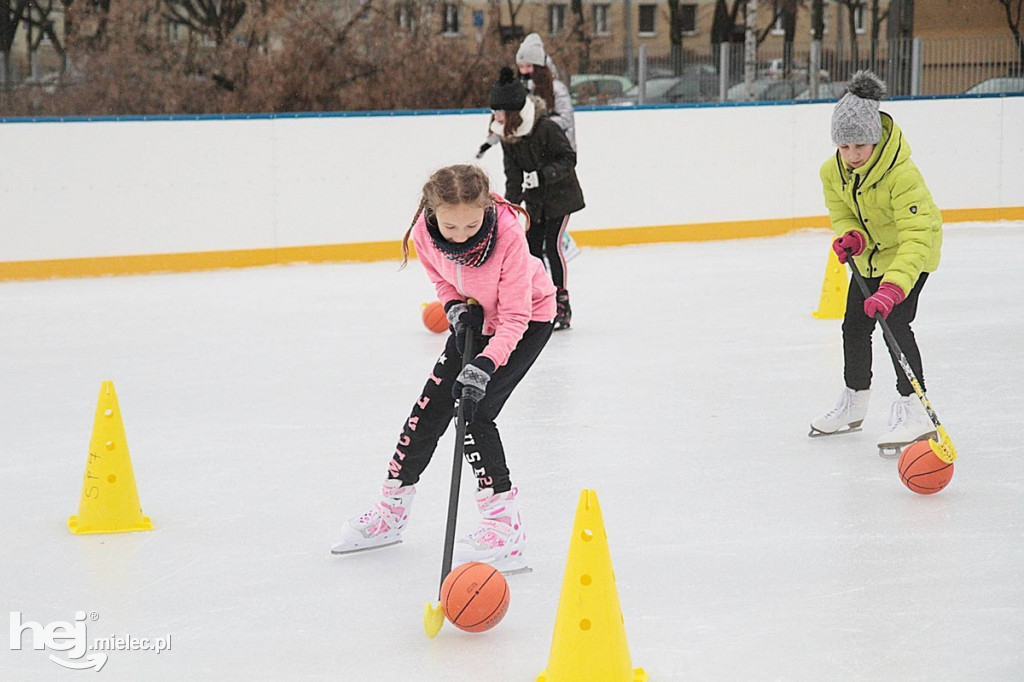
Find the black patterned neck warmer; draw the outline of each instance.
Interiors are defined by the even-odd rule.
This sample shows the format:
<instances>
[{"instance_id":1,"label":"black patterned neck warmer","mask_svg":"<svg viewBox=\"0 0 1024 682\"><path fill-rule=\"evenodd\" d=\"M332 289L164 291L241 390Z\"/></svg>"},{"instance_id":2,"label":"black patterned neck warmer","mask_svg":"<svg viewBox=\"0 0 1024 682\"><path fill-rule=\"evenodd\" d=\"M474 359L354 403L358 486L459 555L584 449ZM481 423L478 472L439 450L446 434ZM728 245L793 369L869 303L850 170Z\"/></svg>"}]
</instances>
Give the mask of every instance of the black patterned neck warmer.
<instances>
[{"instance_id":1,"label":"black patterned neck warmer","mask_svg":"<svg viewBox=\"0 0 1024 682\"><path fill-rule=\"evenodd\" d=\"M496 211L493 206L485 210L483 221L480 228L474 236L462 243L449 242L442 236L434 213L429 213L426 217L426 226L433 243L447 259L458 264L473 267L477 267L483 264L491 254L496 241Z\"/></svg>"}]
</instances>

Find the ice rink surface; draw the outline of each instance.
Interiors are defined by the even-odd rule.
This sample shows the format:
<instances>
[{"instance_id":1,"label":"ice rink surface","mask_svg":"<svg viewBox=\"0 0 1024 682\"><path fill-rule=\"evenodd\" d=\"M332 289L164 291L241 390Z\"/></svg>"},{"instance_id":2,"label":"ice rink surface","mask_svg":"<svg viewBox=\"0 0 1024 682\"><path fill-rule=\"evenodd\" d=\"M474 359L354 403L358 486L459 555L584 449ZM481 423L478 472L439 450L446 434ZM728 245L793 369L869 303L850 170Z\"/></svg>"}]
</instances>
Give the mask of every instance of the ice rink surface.
<instances>
[{"instance_id":1,"label":"ice rink surface","mask_svg":"<svg viewBox=\"0 0 1024 682\"><path fill-rule=\"evenodd\" d=\"M832 406L842 387L840 321L815 319L830 240L826 231L808 231L775 238L589 249L570 264L574 329L556 334L499 419L515 483L521 490L533 574L511 577L511 610L497 629L476 636L447 627L432 641L423 634L422 611L437 595L453 442L451 428L421 483L403 545L339 559L328 552L343 522L374 501L397 435L444 340L421 326L418 308L434 294L417 263L398 273L396 263L305 265L197 273L0 284L0 579L7 609L43 626L87 612L88 637L172 638L170 651L113 651L100 673L65 671L29 642L12 651L7 612L0 647L0 680L211 680L408 680L412 682L532 681L546 666L579 491L594 488L602 506L632 660L655 680L1024 680L1024 277L1024 223L947 225L942 265L923 291L916 327L931 401L960 453L950 487L932 497L910 493L874 447L895 393L894 373L876 332L873 402L863 432L825 439L807 438L809 418ZM97 397L103 379L115 384L143 509L156 526L151 532L76 537L64 524L78 506ZM475 519L468 469L463 478L460 529Z\"/></svg>"}]
</instances>

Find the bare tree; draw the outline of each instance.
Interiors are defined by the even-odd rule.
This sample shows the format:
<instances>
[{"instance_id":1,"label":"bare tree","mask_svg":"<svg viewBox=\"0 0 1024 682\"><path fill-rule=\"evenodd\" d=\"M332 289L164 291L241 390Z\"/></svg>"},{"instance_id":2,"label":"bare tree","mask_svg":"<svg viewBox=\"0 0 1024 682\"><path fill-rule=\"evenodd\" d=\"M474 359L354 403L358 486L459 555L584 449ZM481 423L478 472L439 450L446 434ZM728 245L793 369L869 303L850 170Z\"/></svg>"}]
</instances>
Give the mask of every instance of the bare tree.
<instances>
[{"instance_id":1,"label":"bare tree","mask_svg":"<svg viewBox=\"0 0 1024 682\"><path fill-rule=\"evenodd\" d=\"M509 24L505 25L499 23L499 31L502 42L506 44L514 42L521 39L525 34L523 27L517 25L517 16L527 0L503 0L508 10ZM498 4L502 0L491 0L492 3Z\"/></svg>"},{"instance_id":2,"label":"bare tree","mask_svg":"<svg viewBox=\"0 0 1024 682\"><path fill-rule=\"evenodd\" d=\"M169 23L187 28L197 34L210 38L218 46L222 45L227 37L236 29L246 12L248 3L244 0L165 0L165 18Z\"/></svg>"},{"instance_id":3,"label":"bare tree","mask_svg":"<svg viewBox=\"0 0 1024 682\"><path fill-rule=\"evenodd\" d=\"M871 0L871 14L870 57L871 69L877 72L877 53L880 34L881 23L888 17L889 11L888 5L884 11L880 9L880 0Z\"/></svg>"},{"instance_id":4,"label":"bare tree","mask_svg":"<svg viewBox=\"0 0 1024 682\"><path fill-rule=\"evenodd\" d=\"M593 37L587 29L587 24L584 12L584 8L582 0L571 0L571 7L573 18L573 26L570 34L577 47L577 67L580 71L585 72L589 71L591 50Z\"/></svg>"},{"instance_id":5,"label":"bare tree","mask_svg":"<svg viewBox=\"0 0 1024 682\"><path fill-rule=\"evenodd\" d=\"M824 0L811 0L811 21L812 39L819 42L823 40L824 34Z\"/></svg>"},{"instance_id":6,"label":"bare tree","mask_svg":"<svg viewBox=\"0 0 1024 682\"><path fill-rule=\"evenodd\" d=\"M854 71L859 61L859 46L857 38L856 25L856 12L864 6L864 0L836 0L839 5L846 9L846 14L847 24L849 31L850 62Z\"/></svg>"},{"instance_id":7,"label":"bare tree","mask_svg":"<svg viewBox=\"0 0 1024 682\"><path fill-rule=\"evenodd\" d=\"M1018 48L1019 55L1019 59L1014 72L1019 75L1024 73L1024 37L1022 33L1024 26L1022 26L1022 10L1024 10L1024 0L995 0L1003 7L1007 24L1010 30L1013 35Z\"/></svg>"},{"instance_id":8,"label":"bare tree","mask_svg":"<svg viewBox=\"0 0 1024 682\"><path fill-rule=\"evenodd\" d=\"M29 7L29 0L0 0L0 88L10 87L13 79L12 68L10 57L11 50L19 27L26 18Z\"/></svg>"}]
</instances>

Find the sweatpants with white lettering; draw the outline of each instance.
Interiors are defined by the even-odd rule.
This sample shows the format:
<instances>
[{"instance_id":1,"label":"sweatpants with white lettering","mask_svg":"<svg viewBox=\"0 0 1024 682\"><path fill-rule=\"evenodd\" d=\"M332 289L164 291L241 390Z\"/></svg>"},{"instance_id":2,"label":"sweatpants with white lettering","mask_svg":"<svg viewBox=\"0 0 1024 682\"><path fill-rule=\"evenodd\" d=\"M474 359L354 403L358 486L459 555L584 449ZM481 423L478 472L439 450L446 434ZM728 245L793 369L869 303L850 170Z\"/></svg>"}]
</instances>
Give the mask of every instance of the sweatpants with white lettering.
<instances>
[{"instance_id":1,"label":"sweatpants with white lettering","mask_svg":"<svg viewBox=\"0 0 1024 682\"><path fill-rule=\"evenodd\" d=\"M487 386L484 399L479 403L475 418L466 430L464 458L472 467L479 489L492 488L495 494L508 491L512 486L504 451L495 420L514 389L529 371L553 332L553 322L530 322L528 328L505 364L496 369ZM461 369L461 360L454 334L449 334L445 349L438 359L403 428L389 466L388 478L401 480L403 486L416 484L431 460L439 440L453 420L455 404L451 389ZM491 337L482 337L481 342L484 348Z\"/></svg>"}]
</instances>

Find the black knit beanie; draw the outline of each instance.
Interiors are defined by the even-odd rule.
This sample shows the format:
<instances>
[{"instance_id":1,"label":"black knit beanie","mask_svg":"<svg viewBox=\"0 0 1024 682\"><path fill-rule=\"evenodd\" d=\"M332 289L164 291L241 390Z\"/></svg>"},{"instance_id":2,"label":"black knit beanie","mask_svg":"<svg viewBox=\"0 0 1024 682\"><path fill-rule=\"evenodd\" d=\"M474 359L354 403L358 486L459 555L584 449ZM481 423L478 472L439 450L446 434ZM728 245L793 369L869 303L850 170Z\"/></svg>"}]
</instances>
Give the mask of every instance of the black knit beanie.
<instances>
[{"instance_id":1,"label":"black knit beanie","mask_svg":"<svg viewBox=\"0 0 1024 682\"><path fill-rule=\"evenodd\" d=\"M490 106L491 110L518 111L525 107L527 92L523 85L516 78L511 68L502 66L499 76L498 82L492 87L490 95Z\"/></svg>"}]
</instances>

